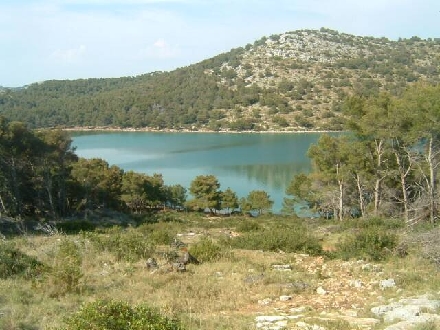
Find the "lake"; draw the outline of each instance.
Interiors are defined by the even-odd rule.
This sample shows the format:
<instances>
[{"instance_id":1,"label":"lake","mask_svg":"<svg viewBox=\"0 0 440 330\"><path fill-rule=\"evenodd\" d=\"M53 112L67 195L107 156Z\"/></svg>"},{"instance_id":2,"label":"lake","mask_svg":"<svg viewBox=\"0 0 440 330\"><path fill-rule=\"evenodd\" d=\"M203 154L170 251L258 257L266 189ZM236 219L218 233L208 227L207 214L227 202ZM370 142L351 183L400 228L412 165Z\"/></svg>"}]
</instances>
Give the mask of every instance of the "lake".
<instances>
[{"instance_id":1,"label":"lake","mask_svg":"<svg viewBox=\"0 0 440 330\"><path fill-rule=\"evenodd\" d=\"M273 212L278 213L281 209L286 187L296 173L309 173L311 165L306 153L311 143L316 143L321 133L230 133L169 133L147 132L72 132L73 145L78 156L88 158L101 158L105 160L111 165L116 165L126 171L130 170L151 175L155 173L161 173L166 185L180 184L188 189L191 182L197 175L206 175L211 174L217 177L221 185L220 190L226 190L229 186L240 197L245 197L252 190L265 190L274 201Z\"/></svg>"}]
</instances>

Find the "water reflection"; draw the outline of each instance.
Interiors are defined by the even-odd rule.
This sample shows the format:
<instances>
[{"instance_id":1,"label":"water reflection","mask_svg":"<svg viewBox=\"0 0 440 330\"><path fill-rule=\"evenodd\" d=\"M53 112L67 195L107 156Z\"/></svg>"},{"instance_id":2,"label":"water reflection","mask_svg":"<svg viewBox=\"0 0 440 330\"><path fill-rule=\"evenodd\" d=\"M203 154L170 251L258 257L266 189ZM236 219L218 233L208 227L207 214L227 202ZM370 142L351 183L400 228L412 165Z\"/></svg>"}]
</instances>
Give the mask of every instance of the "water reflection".
<instances>
[{"instance_id":1,"label":"water reflection","mask_svg":"<svg viewBox=\"0 0 440 330\"><path fill-rule=\"evenodd\" d=\"M79 156L88 158L95 157L102 158L112 165L116 165L127 171L131 170L148 174L161 173L167 185L180 184L185 187L189 188L191 181L198 175L204 175L211 174L217 177L223 190L229 187L236 192L239 197L244 197L252 190L265 190L275 202L273 209L276 212L280 211L286 188L295 174L310 172L310 161L306 155L309 146L317 141L320 135L316 133L306 134L246 134L170 133L126 132L114 132L112 133L86 134L72 135L73 145L77 147L76 151Z\"/></svg>"}]
</instances>

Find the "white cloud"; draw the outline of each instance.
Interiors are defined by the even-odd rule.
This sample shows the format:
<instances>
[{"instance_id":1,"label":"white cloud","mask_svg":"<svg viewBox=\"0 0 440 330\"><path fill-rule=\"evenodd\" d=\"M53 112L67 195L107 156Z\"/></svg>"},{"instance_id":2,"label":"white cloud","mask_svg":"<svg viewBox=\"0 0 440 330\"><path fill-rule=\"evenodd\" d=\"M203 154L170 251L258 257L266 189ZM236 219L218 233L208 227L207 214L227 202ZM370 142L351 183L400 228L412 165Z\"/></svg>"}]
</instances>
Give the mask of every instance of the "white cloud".
<instances>
[{"instance_id":1,"label":"white cloud","mask_svg":"<svg viewBox=\"0 0 440 330\"><path fill-rule=\"evenodd\" d=\"M141 50L140 49L139 56L140 58L155 59L170 59L179 57L181 52L178 46L174 46L170 45L162 38L158 39L152 44Z\"/></svg>"},{"instance_id":2,"label":"white cloud","mask_svg":"<svg viewBox=\"0 0 440 330\"><path fill-rule=\"evenodd\" d=\"M83 56L86 52L86 46L84 45L80 45L80 46L76 48L66 49L58 49L53 52L50 56L51 59L61 62L67 63L71 63L78 62Z\"/></svg>"}]
</instances>

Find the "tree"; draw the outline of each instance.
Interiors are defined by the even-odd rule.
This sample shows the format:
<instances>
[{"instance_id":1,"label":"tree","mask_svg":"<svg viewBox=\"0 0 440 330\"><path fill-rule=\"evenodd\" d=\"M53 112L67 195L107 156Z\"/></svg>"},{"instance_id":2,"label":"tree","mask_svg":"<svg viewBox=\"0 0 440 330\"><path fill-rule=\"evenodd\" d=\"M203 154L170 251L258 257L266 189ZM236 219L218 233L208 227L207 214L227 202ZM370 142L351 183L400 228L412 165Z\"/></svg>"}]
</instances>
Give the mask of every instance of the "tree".
<instances>
[{"instance_id":1,"label":"tree","mask_svg":"<svg viewBox=\"0 0 440 330\"><path fill-rule=\"evenodd\" d=\"M45 142L46 146L44 153L45 156L40 158L39 165L39 175L41 176L42 186L48 201L50 211L55 216L64 216L67 214L68 204L67 193L68 187L67 183L71 172L71 164L77 161L77 157L72 146L72 141L66 132L59 130L43 131L38 133L38 136Z\"/></svg>"},{"instance_id":2,"label":"tree","mask_svg":"<svg viewBox=\"0 0 440 330\"><path fill-rule=\"evenodd\" d=\"M261 190L252 190L248 195L246 199L243 198L241 201L241 206L244 211L256 211L260 214L270 211L272 207L274 202L270 200L270 196L265 191Z\"/></svg>"},{"instance_id":3,"label":"tree","mask_svg":"<svg viewBox=\"0 0 440 330\"><path fill-rule=\"evenodd\" d=\"M211 213L215 213L215 211L219 209L220 205L221 198L221 194L219 190L220 186L217 178L213 175L199 175L191 182L190 189L190 193L195 197L187 203L189 206L196 209L204 209L208 208Z\"/></svg>"},{"instance_id":4,"label":"tree","mask_svg":"<svg viewBox=\"0 0 440 330\"><path fill-rule=\"evenodd\" d=\"M405 109L407 113L412 114L411 121L414 125L413 134L423 148L418 148L421 162L417 162L419 173L423 179L424 183L423 188L428 200L427 208L429 213L429 218L432 223L436 220L438 212L438 191L437 187L438 179L438 169L440 166L440 86L431 86L423 84L417 84L407 90L402 97L401 108Z\"/></svg>"},{"instance_id":5,"label":"tree","mask_svg":"<svg viewBox=\"0 0 440 330\"><path fill-rule=\"evenodd\" d=\"M100 207L111 207L118 208L120 203L122 180L123 171L115 165L111 166L105 161L98 158L88 159L80 158L77 163L73 163L72 173L72 177L76 182L80 188L80 197L81 201L77 207L84 207L87 209L94 209Z\"/></svg>"},{"instance_id":6,"label":"tree","mask_svg":"<svg viewBox=\"0 0 440 330\"><path fill-rule=\"evenodd\" d=\"M222 208L227 210L228 214L232 214L230 213L239 206L238 202L238 198L235 192L233 191L228 187L225 191L221 193L221 206Z\"/></svg>"},{"instance_id":7,"label":"tree","mask_svg":"<svg viewBox=\"0 0 440 330\"><path fill-rule=\"evenodd\" d=\"M122 201L127 205L132 212L137 213L141 213L146 207L147 193L146 189L147 185L147 178L144 174L136 173L132 171L128 171L122 175L121 197Z\"/></svg>"},{"instance_id":8,"label":"tree","mask_svg":"<svg viewBox=\"0 0 440 330\"><path fill-rule=\"evenodd\" d=\"M302 208L306 207L309 209L313 209L317 206L316 194L311 187L313 183L311 177L306 174L302 173L294 176L289 185L286 189L286 193L289 197L284 198L283 203L283 213L291 214L295 214L295 208Z\"/></svg>"},{"instance_id":9,"label":"tree","mask_svg":"<svg viewBox=\"0 0 440 330\"><path fill-rule=\"evenodd\" d=\"M0 193L0 199L1 209L11 216L21 218L23 215L35 213L38 207L35 198L36 194L35 175L35 166L39 157L45 157L39 152L44 150L44 143L39 139L21 122L10 122L0 116Z\"/></svg>"},{"instance_id":10,"label":"tree","mask_svg":"<svg viewBox=\"0 0 440 330\"><path fill-rule=\"evenodd\" d=\"M166 186L165 188L165 192L166 200L173 209L177 207L181 207L185 204L187 197L187 189L180 185L181 184L175 184L177 185Z\"/></svg>"},{"instance_id":11,"label":"tree","mask_svg":"<svg viewBox=\"0 0 440 330\"><path fill-rule=\"evenodd\" d=\"M343 220L345 211L344 205L347 182L349 173L348 164L350 149L349 143L342 137L333 137L327 134L325 134L320 137L317 144L310 147L308 151L308 155L312 159L312 163L324 184L326 184L328 189L333 191L333 187L337 186L337 195L336 202L333 206L334 211L333 213L334 217Z\"/></svg>"}]
</instances>

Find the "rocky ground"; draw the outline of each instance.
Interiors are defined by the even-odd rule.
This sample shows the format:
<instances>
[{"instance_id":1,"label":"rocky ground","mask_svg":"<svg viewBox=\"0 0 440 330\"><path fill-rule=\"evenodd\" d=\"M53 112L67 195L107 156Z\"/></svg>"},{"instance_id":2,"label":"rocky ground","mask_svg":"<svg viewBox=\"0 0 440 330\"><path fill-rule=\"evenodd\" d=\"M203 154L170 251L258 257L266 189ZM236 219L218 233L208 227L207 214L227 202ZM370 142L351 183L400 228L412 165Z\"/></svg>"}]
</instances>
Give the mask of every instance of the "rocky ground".
<instances>
[{"instance_id":1,"label":"rocky ground","mask_svg":"<svg viewBox=\"0 0 440 330\"><path fill-rule=\"evenodd\" d=\"M268 297L258 301L259 307L255 321L257 329L309 329L318 330L331 328L336 329L378 329L397 330L410 329L416 325L440 321L440 317L438 313L440 306L440 300L436 299L434 294L427 294L416 296L406 296L404 290L399 287L394 278L388 278L381 265L369 263L363 261L333 262L326 262L320 257L316 258L305 255L297 255L295 267L302 267L309 273L315 277L318 272L321 279L317 288L310 294L295 294L276 297ZM292 265L272 265L272 271L279 271L288 272L293 271ZM398 296L401 298L387 298L387 296Z\"/></svg>"}]
</instances>

